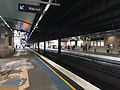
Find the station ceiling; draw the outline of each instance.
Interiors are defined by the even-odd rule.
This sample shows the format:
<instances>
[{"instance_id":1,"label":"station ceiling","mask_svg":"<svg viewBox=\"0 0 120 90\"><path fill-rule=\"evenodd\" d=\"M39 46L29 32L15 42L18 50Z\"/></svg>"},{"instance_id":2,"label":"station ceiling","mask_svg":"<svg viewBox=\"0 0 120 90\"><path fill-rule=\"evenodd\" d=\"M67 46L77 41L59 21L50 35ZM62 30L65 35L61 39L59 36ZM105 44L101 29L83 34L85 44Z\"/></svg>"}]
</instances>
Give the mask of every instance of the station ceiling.
<instances>
[{"instance_id":1,"label":"station ceiling","mask_svg":"<svg viewBox=\"0 0 120 90\"><path fill-rule=\"evenodd\" d=\"M30 38L30 41L35 41L39 40L40 41L56 39L61 38L59 37L63 38L81 35L110 30L112 30L114 31L119 29L120 27L120 0L53 0L53 3L59 3L62 5L60 6L53 6L52 4L41 20L38 25L38 26L32 34ZM0 14L13 29L24 29L28 31L30 35L38 19L41 14L39 13L35 13L19 12L18 9L18 3L22 3L27 4L41 6L44 8L45 6L45 4L41 4L38 2L36 2L40 0L1 0L0 3ZM49 1L47 0L42 0L45 1ZM24 24L27 23L28 25ZM1 24L1 20L0 22Z\"/></svg>"},{"instance_id":2,"label":"station ceiling","mask_svg":"<svg viewBox=\"0 0 120 90\"><path fill-rule=\"evenodd\" d=\"M105 31L110 30L116 30L120 28L120 0L58 0L56 1L62 5L60 6L50 6L50 7L42 19L39 23L38 27L34 32L32 35L30 40L38 40L40 41L53 39L57 39L60 37L65 38L63 37L68 37L78 35L88 34L92 33ZM33 27L36 22L39 16L39 14L37 14L33 24ZM33 28L32 26L31 30Z\"/></svg>"},{"instance_id":3,"label":"station ceiling","mask_svg":"<svg viewBox=\"0 0 120 90\"><path fill-rule=\"evenodd\" d=\"M30 30L30 28L34 20L36 14L32 13L30 13L22 12L18 11L18 3L22 3L36 5L41 5L37 2L31 2L28 0L0 0L0 16L2 16L5 20L11 27L13 29L19 29L17 30L21 29ZM0 23L3 23L4 22L0 20ZM26 25L27 27L28 28L25 27ZM28 27L27 25L28 23ZM3 24L0 24L1 25Z\"/></svg>"}]
</instances>

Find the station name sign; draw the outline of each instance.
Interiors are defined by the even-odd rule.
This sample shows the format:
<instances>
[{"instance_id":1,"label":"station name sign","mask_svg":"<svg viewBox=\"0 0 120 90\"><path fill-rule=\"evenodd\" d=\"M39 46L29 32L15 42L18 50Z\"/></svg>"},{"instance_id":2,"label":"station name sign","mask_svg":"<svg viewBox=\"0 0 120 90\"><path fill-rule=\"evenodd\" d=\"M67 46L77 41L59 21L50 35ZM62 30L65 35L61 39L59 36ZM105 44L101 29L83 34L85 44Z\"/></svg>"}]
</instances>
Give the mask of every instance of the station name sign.
<instances>
[{"instance_id":1,"label":"station name sign","mask_svg":"<svg viewBox=\"0 0 120 90\"><path fill-rule=\"evenodd\" d=\"M20 3L18 3L18 11L26 12L35 13L42 13L42 7L33 5L26 4Z\"/></svg>"}]
</instances>

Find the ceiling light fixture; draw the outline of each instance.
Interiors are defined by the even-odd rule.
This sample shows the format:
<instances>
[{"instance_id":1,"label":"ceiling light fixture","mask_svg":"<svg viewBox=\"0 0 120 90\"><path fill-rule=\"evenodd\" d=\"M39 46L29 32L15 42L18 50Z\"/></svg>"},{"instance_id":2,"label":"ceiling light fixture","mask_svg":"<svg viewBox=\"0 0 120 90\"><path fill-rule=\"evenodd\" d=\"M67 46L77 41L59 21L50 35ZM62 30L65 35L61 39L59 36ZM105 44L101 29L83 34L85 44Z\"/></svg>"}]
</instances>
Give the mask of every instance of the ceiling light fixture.
<instances>
[{"instance_id":1,"label":"ceiling light fixture","mask_svg":"<svg viewBox=\"0 0 120 90\"><path fill-rule=\"evenodd\" d=\"M31 31L31 33L29 34L29 39L34 31L35 31L35 29L38 25L44 15L46 12L49 9L50 5L53 5L54 4L55 6L61 6L56 4L56 3L52 3L53 0L50 0L48 2L45 2L45 1L36 1L40 3L47 4L42 14L41 14L34 27L34 29ZM32 0L33 1L33 0ZM35 0L34 1L35 1Z\"/></svg>"},{"instance_id":2,"label":"ceiling light fixture","mask_svg":"<svg viewBox=\"0 0 120 90\"><path fill-rule=\"evenodd\" d=\"M13 32L13 30L12 29L4 19L1 15L0 17L1 19L8 28Z\"/></svg>"}]
</instances>

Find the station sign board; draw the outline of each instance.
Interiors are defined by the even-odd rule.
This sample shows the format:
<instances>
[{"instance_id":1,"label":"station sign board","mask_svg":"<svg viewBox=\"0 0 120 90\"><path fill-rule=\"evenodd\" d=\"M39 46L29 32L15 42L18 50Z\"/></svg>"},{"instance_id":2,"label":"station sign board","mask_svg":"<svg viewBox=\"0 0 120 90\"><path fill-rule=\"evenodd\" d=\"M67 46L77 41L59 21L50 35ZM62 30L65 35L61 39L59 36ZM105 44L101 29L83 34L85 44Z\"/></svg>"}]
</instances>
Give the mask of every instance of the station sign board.
<instances>
[{"instance_id":1,"label":"station sign board","mask_svg":"<svg viewBox=\"0 0 120 90\"><path fill-rule=\"evenodd\" d=\"M33 5L26 4L20 3L18 3L18 11L26 12L35 13L42 13L42 7Z\"/></svg>"}]
</instances>

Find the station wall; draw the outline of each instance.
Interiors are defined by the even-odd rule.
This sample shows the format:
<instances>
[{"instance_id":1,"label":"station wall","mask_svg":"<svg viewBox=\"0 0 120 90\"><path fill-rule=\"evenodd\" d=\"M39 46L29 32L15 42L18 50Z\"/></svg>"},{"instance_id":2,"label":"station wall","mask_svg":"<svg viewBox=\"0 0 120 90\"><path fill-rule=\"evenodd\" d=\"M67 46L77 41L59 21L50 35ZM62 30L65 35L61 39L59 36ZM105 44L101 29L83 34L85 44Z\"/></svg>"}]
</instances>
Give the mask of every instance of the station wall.
<instances>
[{"instance_id":1,"label":"station wall","mask_svg":"<svg viewBox=\"0 0 120 90\"><path fill-rule=\"evenodd\" d=\"M9 38L5 37L7 38L0 38L0 48L4 48L9 46Z\"/></svg>"},{"instance_id":2,"label":"station wall","mask_svg":"<svg viewBox=\"0 0 120 90\"><path fill-rule=\"evenodd\" d=\"M5 57L13 53L14 52L13 43L13 38L11 34L7 32L6 28L2 27L0 27L0 57Z\"/></svg>"},{"instance_id":3,"label":"station wall","mask_svg":"<svg viewBox=\"0 0 120 90\"><path fill-rule=\"evenodd\" d=\"M110 48L110 53L113 54L118 54L119 52L120 39L119 34L108 34L104 35L99 35L99 37L95 36L91 37L93 36L90 37L94 39L99 38L103 38L102 43L103 43L101 47L101 45L97 45L97 43L101 41L99 40L95 40L96 44L96 45L91 45L91 51L93 51L94 52L96 48L96 52L105 53L106 53L107 47L109 44ZM92 44L92 41L91 42Z\"/></svg>"}]
</instances>

